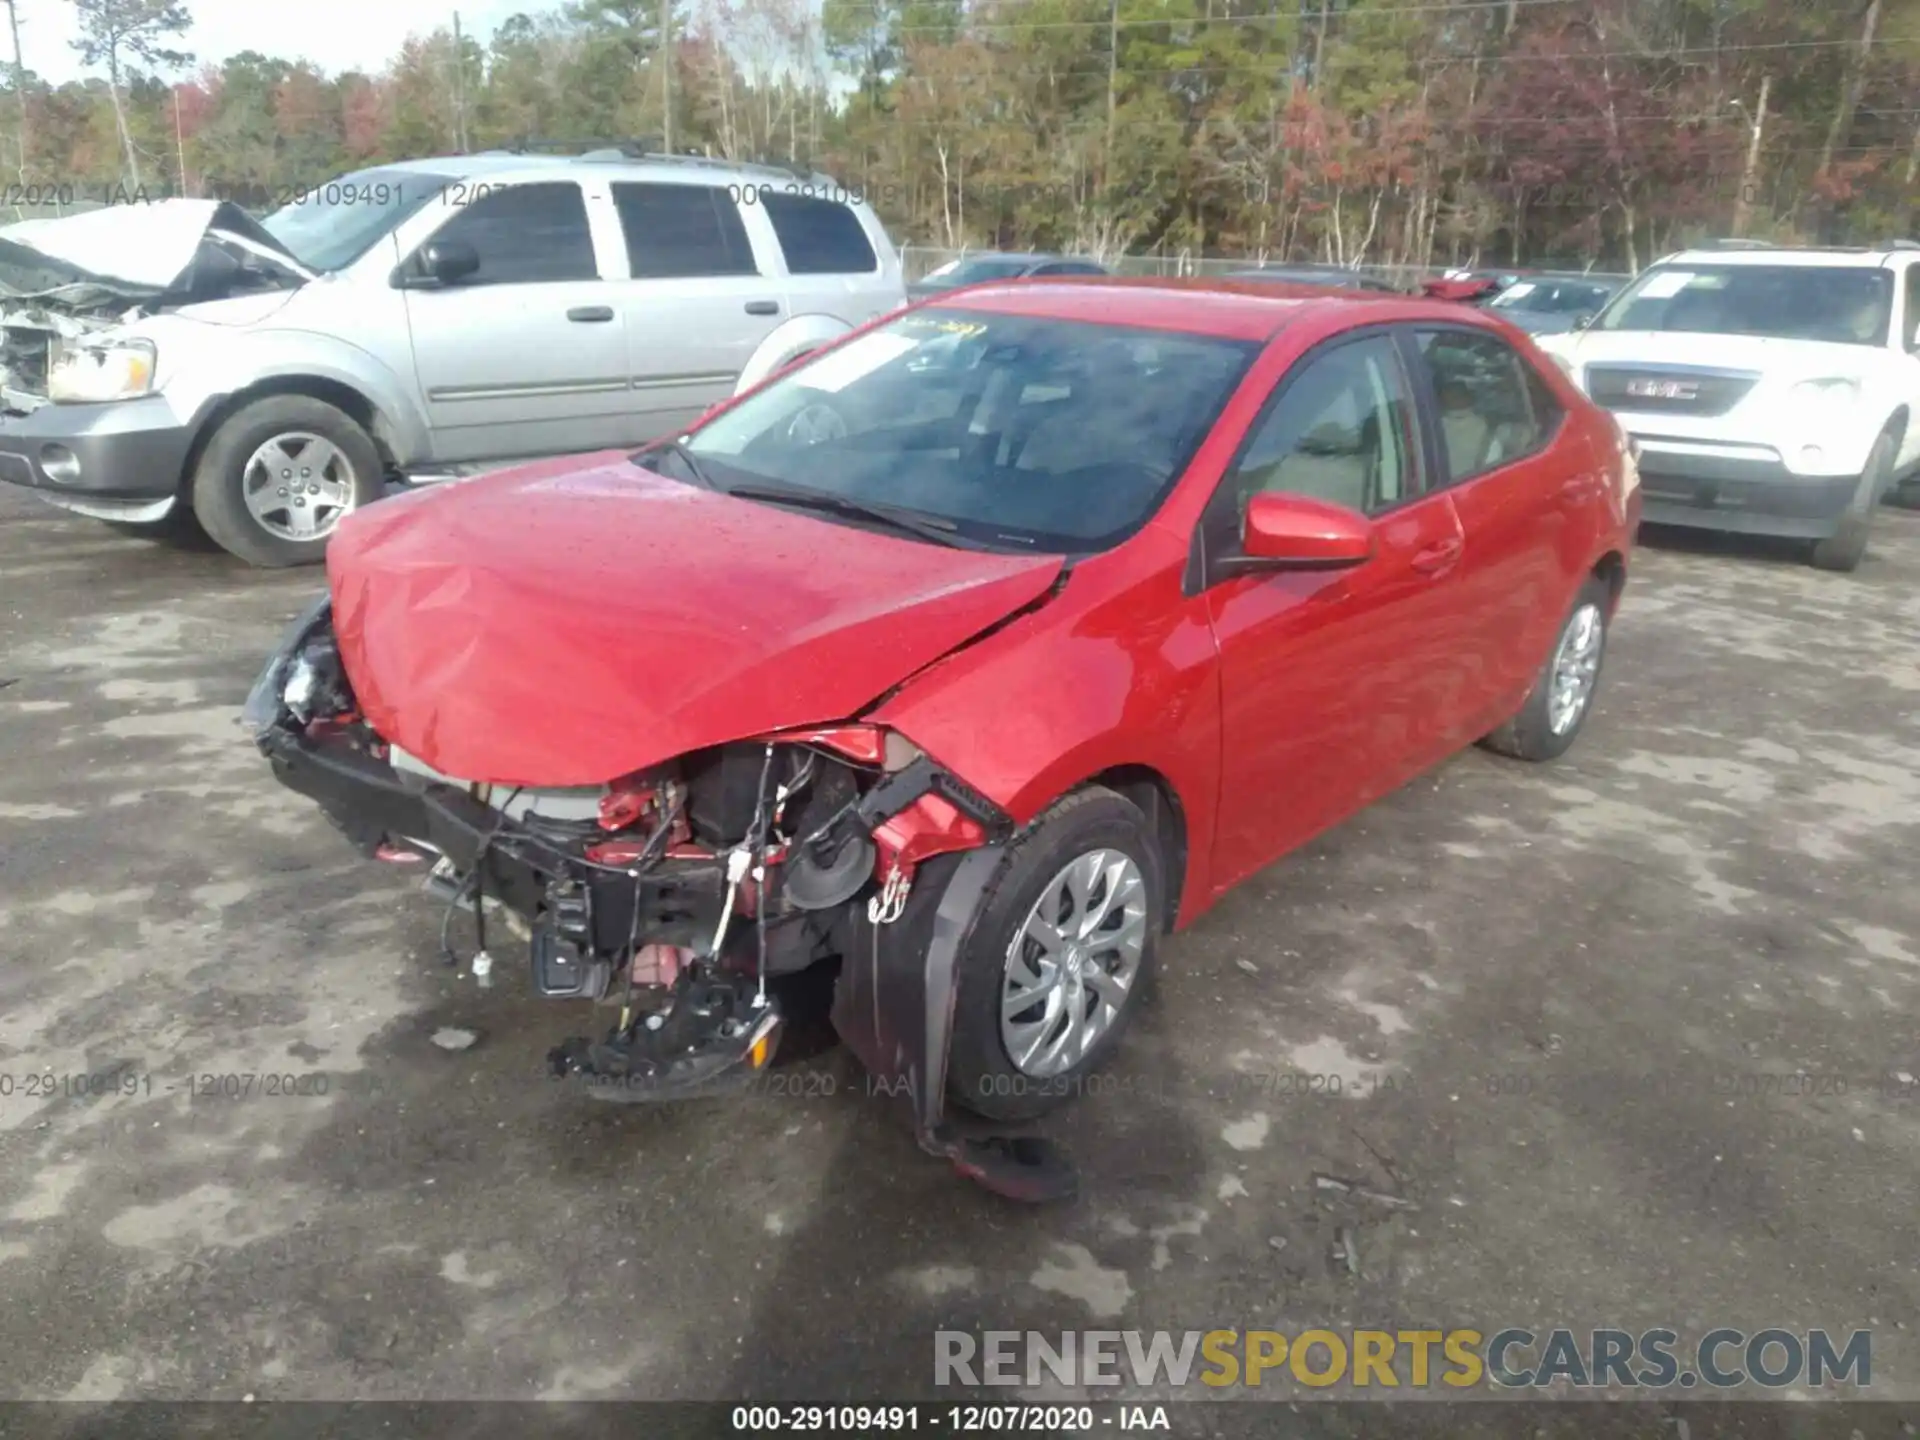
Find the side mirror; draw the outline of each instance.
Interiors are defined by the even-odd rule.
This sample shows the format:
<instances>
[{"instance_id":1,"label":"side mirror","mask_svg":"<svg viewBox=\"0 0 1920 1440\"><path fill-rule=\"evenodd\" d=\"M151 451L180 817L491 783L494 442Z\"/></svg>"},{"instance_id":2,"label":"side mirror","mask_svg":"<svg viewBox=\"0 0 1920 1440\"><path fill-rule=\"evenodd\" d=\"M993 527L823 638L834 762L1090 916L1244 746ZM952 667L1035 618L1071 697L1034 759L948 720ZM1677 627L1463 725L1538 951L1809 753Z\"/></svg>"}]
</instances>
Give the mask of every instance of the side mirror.
<instances>
[{"instance_id":1,"label":"side mirror","mask_svg":"<svg viewBox=\"0 0 1920 1440\"><path fill-rule=\"evenodd\" d=\"M1574 331L1583 331L1589 328L1597 317L1592 313L1581 313L1575 317L1570 328Z\"/></svg>"},{"instance_id":2,"label":"side mirror","mask_svg":"<svg viewBox=\"0 0 1920 1440\"><path fill-rule=\"evenodd\" d=\"M1309 570L1348 568L1368 561L1374 553L1375 540L1373 523L1359 512L1334 503L1284 492L1262 492L1250 497L1242 527L1242 551L1247 559L1259 562L1261 568Z\"/></svg>"},{"instance_id":3,"label":"side mirror","mask_svg":"<svg viewBox=\"0 0 1920 1440\"><path fill-rule=\"evenodd\" d=\"M402 270L397 282L403 285L453 285L474 274L480 268L480 258L471 244L459 240L437 240L428 242Z\"/></svg>"}]
</instances>

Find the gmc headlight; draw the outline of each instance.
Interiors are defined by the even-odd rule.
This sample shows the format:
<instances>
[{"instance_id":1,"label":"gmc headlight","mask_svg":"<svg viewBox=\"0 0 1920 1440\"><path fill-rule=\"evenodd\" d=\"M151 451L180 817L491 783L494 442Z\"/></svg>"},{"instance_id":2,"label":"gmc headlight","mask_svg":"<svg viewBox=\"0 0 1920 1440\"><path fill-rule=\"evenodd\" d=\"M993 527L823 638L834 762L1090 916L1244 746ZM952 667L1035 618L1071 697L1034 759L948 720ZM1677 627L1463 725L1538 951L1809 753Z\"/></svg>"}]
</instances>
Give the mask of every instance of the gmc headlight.
<instances>
[{"instance_id":1,"label":"gmc headlight","mask_svg":"<svg viewBox=\"0 0 1920 1440\"><path fill-rule=\"evenodd\" d=\"M48 396L54 403L103 403L151 395L157 366L157 350L150 341L129 339L97 344L63 346L48 371Z\"/></svg>"},{"instance_id":2,"label":"gmc headlight","mask_svg":"<svg viewBox=\"0 0 1920 1440\"><path fill-rule=\"evenodd\" d=\"M1794 385L1792 393L1796 398L1834 405L1849 404L1859 399L1863 387L1858 379L1850 377L1820 377L1801 381Z\"/></svg>"}]
</instances>

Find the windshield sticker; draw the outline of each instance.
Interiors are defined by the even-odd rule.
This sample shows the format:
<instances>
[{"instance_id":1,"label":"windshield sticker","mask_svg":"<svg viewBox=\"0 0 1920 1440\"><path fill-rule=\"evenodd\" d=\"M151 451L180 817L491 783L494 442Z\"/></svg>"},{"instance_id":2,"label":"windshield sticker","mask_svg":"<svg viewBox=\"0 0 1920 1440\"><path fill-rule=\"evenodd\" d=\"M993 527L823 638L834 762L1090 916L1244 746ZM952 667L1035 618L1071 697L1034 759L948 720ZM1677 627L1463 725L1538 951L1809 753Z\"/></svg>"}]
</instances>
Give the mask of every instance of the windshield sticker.
<instances>
[{"instance_id":1,"label":"windshield sticker","mask_svg":"<svg viewBox=\"0 0 1920 1440\"><path fill-rule=\"evenodd\" d=\"M896 358L919 347L920 342L904 335L874 332L815 361L796 374L795 381L802 387L826 393L836 393Z\"/></svg>"},{"instance_id":2,"label":"windshield sticker","mask_svg":"<svg viewBox=\"0 0 1920 1440\"><path fill-rule=\"evenodd\" d=\"M988 328L984 323L955 320L926 315L913 315L902 318L897 324L900 329L929 330L943 334L966 336L984 334Z\"/></svg>"},{"instance_id":3,"label":"windshield sticker","mask_svg":"<svg viewBox=\"0 0 1920 1440\"><path fill-rule=\"evenodd\" d=\"M1637 298L1644 299L1666 299L1678 295L1689 283L1698 278L1694 272L1670 271L1652 277L1646 284Z\"/></svg>"}]
</instances>

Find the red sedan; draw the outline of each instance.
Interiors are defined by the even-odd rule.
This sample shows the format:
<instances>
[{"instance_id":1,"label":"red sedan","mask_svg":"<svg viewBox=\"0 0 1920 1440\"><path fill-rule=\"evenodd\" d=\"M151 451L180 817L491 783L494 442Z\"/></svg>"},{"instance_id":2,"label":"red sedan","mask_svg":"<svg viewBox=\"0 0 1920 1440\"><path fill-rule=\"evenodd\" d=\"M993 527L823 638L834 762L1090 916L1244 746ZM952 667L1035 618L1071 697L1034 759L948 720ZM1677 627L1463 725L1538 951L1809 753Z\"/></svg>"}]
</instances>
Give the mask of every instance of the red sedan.
<instances>
[{"instance_id":1,"label":"red sedan","mask_svg":"<svg viewBox=\"0 0 1920 1440\"><path fill-rule=\"evenodd\" d=\"M370 507L332 541L329 594L295 625L248 702L256 739L283 782L312 797L370 856L426 865L449 922L471 910L483 956L489 912L525 922L536 992L608 1004L605 1030L556 1048L550 1066L603 1100L670 1099L763 1083L783 1029L783 985L799 971L834 963L834 1026L883 1088L907 1095L921 1144L1001 1192L1037 1198L1070 1188L1070 1170L1017 1126L1068 1096L1110 1055L1138 1006L1160 935L1190 925L1230 887L1468 744L1543 761L1571 746L1588 714L1638 519L1637 475L1619 429L1520 338L1473 311L1435 301L1249 287L1047 281L978 286L880 320L644 451L550 461Z\"/></svg>"}]
</instances>

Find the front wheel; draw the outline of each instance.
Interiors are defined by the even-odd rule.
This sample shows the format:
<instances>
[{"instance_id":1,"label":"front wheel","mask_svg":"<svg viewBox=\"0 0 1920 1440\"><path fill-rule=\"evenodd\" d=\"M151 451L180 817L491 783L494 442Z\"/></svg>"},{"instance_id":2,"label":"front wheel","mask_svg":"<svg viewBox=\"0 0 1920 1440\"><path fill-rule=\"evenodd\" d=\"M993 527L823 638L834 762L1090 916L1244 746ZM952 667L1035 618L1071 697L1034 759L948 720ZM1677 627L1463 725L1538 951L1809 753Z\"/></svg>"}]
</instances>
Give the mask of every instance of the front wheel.
<instances>
[{"instance_id":1,"label":"front wheel","mask_svg":"<svg viewBox=\"0 0 1920 1440\"><path fill-rule=\"evenodd\" d=\"M1611 592L1608 581L1594 576L1582 587L1531 693L1513 718L1483 739L1482 744L1497 753L1532 761L1549 761L1565 753L1572 745L1588 715L1604 656Z\"/></svg>"},{"instance_id":2,"label":"front wheel","mask_svg":"<svg viewBox=\"0 0 1920 1440\"><path fill-rule=\"evenodd\" d=\"M285 567L323 561L328 540L346 514L381 497L385 482L378 452L365 430L338 407L304 395L275 395L244 406L222 423L200 456L191 487L194 514L210 536L226 550L258 567Z\"/></svg>"},{"instance_id":3,"label":"front wheel","mask_svg":"<svg viewBox=\"0 0 1920 1440\"><path fill-rule=\"evenodd\" d=\"M1855 571L1865 555L1875 510L1890 485L1896 442L1893 433L1881 434L1870 454L1859 486L1835 533L1812 546L1811 563L1815 568L1842 573Z\"/></svg>"},{"instance_id":4,"label":"front wheel","mask_svg":"<svg viewBox=\"0 0 1920 1440\"><path fill-rule=\"evenodd\" d=\"M1070 794L1031 824L1013 843L961 954L948 1089L955 1103L993 1120L1034 1118L1080 1093L1091 1074L1112 1054L1138 1008L1152 969L1165 899L1161 862L1146 816L1128 800L1099 786Z\"/></svg>"}]
</instances>

